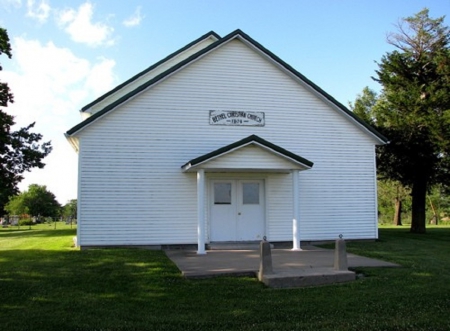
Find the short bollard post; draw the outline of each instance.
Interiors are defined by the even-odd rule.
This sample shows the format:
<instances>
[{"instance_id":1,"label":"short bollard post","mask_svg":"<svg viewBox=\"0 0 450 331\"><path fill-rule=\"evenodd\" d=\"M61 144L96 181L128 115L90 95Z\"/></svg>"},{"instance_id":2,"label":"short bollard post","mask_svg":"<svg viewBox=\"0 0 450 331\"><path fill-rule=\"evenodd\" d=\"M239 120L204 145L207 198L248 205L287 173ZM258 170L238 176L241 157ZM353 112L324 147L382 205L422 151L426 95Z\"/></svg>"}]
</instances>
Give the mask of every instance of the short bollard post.
<instances>
[{"instance_id":1,"label":"short bollard post","mask_svg":"<svg viewBox=\"0 0 450 331\"><path fill-rule=\"evenodd\" d=\"M264 235L263 241L260 242L260 265L258 274L258 278L260 281L262 280L264 275L271 274L273 274L271 251L270 242L267 241L265 236Z\"/></svg>"},{"instance_id":2,"label":"short bollard post","mask_svg":"<svg viewBox=\"0 0 450 331\"><path fill-rule=\"evenodd\" d=\"M348 265L345 240L343 238L342 234L340 234L338 239L336 240L335 245L335 250L334 269L336 270L343 271L347 271L348 269Z\"/></svg>"}]
</instances>

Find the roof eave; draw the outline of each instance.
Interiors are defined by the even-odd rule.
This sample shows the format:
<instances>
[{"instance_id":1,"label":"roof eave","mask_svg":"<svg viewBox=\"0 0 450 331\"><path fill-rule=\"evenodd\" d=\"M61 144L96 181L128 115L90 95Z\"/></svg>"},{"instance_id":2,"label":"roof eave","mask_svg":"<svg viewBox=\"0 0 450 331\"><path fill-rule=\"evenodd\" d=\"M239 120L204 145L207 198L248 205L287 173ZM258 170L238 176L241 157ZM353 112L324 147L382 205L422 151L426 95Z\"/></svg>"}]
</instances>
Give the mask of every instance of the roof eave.
<instances>
[{"instance_id":1,"label":"roof eave","mask_svg":"<svg viewBox=\"0 0 450 331\"><path fill-rule=\"evenodd\" d=\"M66 133L64 134L66 138L70 144L74 149L77 152L79 152L79 143L77 138L69 135Z\"/></svg>"}]
</instances>

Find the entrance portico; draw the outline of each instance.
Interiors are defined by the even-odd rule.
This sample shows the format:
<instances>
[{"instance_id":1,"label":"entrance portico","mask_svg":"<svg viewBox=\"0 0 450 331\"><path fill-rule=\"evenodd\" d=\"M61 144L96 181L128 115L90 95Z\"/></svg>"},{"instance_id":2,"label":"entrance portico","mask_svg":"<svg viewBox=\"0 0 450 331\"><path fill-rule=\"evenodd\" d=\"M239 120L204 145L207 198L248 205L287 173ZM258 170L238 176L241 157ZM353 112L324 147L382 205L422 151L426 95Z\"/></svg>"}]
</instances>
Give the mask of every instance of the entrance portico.
<instances>
[{"instance_id":1,"label":"entrance portico","mask_svg":"<svg viewBox=\"0 0 450 331\"><path fill-rule=\"evenodd\" d=\"M299 172L310 169L313 165L311 161L286 150L255 135L253 135L191 160L182 166L183 172L197 172L197 216L198 254L205 254L205 241L207 237L213 241L233 241L260 240L266 235L265 228L265 206L264 202L270 194L264 184L264 174L291 174L292 182L292 237L294 250L300 250L300 240L299 221L300 217L299 204Z\"/></svg>"}]
</instances>

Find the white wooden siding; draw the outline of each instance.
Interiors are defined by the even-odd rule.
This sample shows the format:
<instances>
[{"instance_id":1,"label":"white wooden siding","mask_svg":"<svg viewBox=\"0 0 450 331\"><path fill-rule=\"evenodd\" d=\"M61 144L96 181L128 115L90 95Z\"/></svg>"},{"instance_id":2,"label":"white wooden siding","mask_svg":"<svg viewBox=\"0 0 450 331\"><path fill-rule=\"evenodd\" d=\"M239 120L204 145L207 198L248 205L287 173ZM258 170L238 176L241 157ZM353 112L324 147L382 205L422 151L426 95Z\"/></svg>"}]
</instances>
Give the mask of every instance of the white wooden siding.
<instances>
[{"instance_id":1,"label":"white wooden siding","mask_svg":"<svg viewBox=\"0 0 450 331\"><path fill-rule=\"evenodd\" d=\"M269 241L292 241L293 217L293 213L292 174L273 174L267 179L266 195L267 195L266 199L268 207L267 210L267 237Z\"/></svg>"},{"instance_id":2,"label":"white wooden siding","mask_svg":"<svg viewBox=\"0 0 450 331\"><path fill-rule=\"evenodd\" d=\"M187 161L254 134L314 162L313 169L300 172L300 240L316 240L335 239L341 232L347 239L376 238L376 223L374 153L374 139L359 129L345 117L242 43L236 40L221 47L139 95L82 130L78 135L81 141L79 198L81 205L80 245L110 245L133 244L139 245L197 243L196 174L182 172L180 168ZM267 228L269 239L279 241L292 239L292 184L290 174L266 174ZM222 126L209 125L209 110L239 110L265 112L266 125L262 127Z\"/></svg>"}]
</instances>

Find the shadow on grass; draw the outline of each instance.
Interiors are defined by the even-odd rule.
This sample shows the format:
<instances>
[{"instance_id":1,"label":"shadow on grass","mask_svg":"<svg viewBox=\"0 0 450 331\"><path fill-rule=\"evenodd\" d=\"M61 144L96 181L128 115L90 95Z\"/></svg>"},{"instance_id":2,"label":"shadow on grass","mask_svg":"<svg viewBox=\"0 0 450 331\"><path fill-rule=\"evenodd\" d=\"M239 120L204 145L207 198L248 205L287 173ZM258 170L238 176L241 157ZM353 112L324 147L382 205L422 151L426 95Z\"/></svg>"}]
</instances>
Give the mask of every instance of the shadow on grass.
<instances>
[{"instance_id":1,"label":"shadow on grass","mask_svg":"<svg viewBox=\"0 0 450 331\"><path fill-rule=\"evenodd\" d=\"M428 228L426 234L415 234L409 232L409 228L403 227L398 227L394 228L379 228L379 240L372 242L351 242L347 243L347 248L349 252L375 258L397 263L405 267L412 267L421 269L444 270L450 271L450 260L448 256L448 252L450 248L450 227L437 228Z\"/></svg>"}]
</instances>

